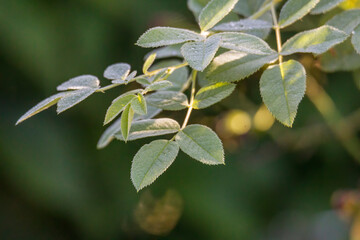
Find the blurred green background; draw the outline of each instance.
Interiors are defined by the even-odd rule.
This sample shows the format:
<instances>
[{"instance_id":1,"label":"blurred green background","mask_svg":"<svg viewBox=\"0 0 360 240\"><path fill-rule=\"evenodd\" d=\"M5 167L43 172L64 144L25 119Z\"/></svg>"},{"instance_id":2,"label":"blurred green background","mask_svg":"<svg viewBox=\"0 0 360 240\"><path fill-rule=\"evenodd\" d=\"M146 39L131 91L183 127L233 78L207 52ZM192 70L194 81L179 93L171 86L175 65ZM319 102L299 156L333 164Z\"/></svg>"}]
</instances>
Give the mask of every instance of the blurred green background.
<instances>
[{"instance_id":1,"label":"blurred green background","mask_svg":"<svg viewBox=\"0 0 360 240\"><path fill-rule=\"evenodd\" d=\"M336 191L357 189L360 170L356 157L359 153L360 98L351 73L321 74L321 84L315 86L316 91L301 104L294 127L290 130L277 123L268 131L269 126L261 127L261 120L272 121L261 106L257 74L241 82L236 92L226 101L202 112L195 112L190 121L206 124L216 130L224 141L226 152L226 166L208 167L181 154L170 169L147 189L137 194L130 180L130 168L133 155L149 139L130 143L114 142L104 150L96 150L96 142L104 130L102 123L106 109L112 100L125 90L113 90L106 94L98 94L58 117L53 108L38 115L15 128L14 123L24 112L41 100L54 93L57 85L72 77L83 74L91 74L101 77L106 66L116 62L129 62L134 69L140 70L147 50L134 46L138 37L149 27L161 25L195 28L196 23L183 0L0 0L0 239L215 239L296 240L348 240L352 222L335 211L331 200ZM185 113L165 113L181 121ZM341 206L347 198L340 194ZM326 96L330 96L335 105L331 105ZM350 130L350 136L338 134ZM316 106L326 108L321 114ZM333 119L334 106L339 111Z\"/></svg>"}]
</instances>

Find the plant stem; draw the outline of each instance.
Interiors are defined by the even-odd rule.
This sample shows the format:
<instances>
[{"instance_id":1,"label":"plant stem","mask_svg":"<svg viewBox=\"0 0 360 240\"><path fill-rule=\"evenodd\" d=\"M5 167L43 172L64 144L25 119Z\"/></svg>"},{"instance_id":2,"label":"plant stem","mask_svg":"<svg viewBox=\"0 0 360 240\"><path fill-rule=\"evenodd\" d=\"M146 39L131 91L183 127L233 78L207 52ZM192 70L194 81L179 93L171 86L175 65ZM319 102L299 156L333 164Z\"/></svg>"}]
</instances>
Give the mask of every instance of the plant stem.
<instances>
[{"instance_id":1,"label":"plant stem","mask_svg":"<svg viewBox=\"0 0 360 240\"><path fill-rule=\"evenodd\" d=\"M197 71L195 70L193 70L192 74L192 78L191 95L190 102L188 110L184 121L181 129L183 129L187 126L191 113L193 109L194 97L195 99L196 83Z\"/></svg>"},{"instance_id":2,"label":"plant stem","mask_svg":"<svg viewBox=\"0 0 360 240\"><path fill-rule=\"evenodd\" d=\"M282 43L280 29L278 22L276 13L275 8L275 4L276 3L272 2L271 9L272 17L273 19L274 27L276 35L276 39L278 52L278 57L281 74L283 77L284 75L284 74L282 66L283 60L283 56L281 55L282 47Z\"/></svg>"}]
</instances>

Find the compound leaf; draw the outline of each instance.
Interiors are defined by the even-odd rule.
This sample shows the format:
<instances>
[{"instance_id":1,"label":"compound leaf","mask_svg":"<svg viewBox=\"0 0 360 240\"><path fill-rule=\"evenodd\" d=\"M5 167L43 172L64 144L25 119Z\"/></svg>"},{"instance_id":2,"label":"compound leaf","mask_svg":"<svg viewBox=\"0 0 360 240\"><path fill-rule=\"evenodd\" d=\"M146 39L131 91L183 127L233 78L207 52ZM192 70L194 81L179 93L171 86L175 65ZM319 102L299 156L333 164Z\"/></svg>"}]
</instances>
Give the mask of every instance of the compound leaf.
<instances>
[{"instance_id":1,"label":"compound leaf","mask_svg":"<svg viewBox=\"0 0 360 240\"><path fill-rule=\"evenodd\" d=\"M202 32L204 32L210 29L214 26L220 21L227 15L229 14L234 7L238 0L211 0L205 7L201 12L199 18L199 24Z\"/></svg>"},{"instance_id":2,"label":"compound leaf","mask_svg":"<svg viewBox=\"0 0 360 240\"><path fill-rule=\"evenodd\" d=\"M216 82L233 82L241 80L249 76L254 73L266 64L273 62L277 59L277 54L269 55L256 55L234 51L230 51L220 55L213 60L212 64L210 64L206 71L206 76L209 81Z\"/></svg>"},{"instance_id":3,"label":"compound leaf","mask_svg":"<svg viewBox=\"0 0 360 240\"><path fill-rule=\"evenodd\" d=\"M149 30L142 35L137 42L137 45L145 48L158 47L177 44L182 43L189 41L200 41L205 39L205 37L199 34L189 30L176 28L166 27L156 27Z\"/></svg>"},{"instance_id":4,"label":"compound leaf","mask_svg":"<svg viewBox=\"0 0 360 240\"><path fill-rule=\"evenodd\" d=\"M125 79L128 75L130 73L130 69L131 69L130 65L126 63L118 63L108 66L104 72L104 77L111 80L125 80Z\"/></svg>"},{"instance_id":5,"label":"compound leaf","mask_svg":"<svg viewBox=\"0 0 360 240\"><path fill-rule=\"evenodd\" d=\"M57 89L58 91L75 90L87 88L98 88L100 83L100 82L97 77L90 75L82 75L71 79L63 83L57 87Z\"/></svg>"},{"instance_id":6,"label":"compound leaf","mask_svg":"<svg viewBox=\"0 0 360 240\"><path fill-rule=\"evenodd\" d=\"M325 52L334 46L346 40L349 36L344 32L339 30L333 27L325 25L313 30L305 31L297 34L293 37L288 40L283 46L281 54L284 55L289 55L297 52L310 53L321 54Z\"/></svg>"},{"instance_id":7,"label":"compound leaf","mask_svg":"<svg viewBox=\"0 0 360 240\"><path fill-rule=\"evenodd\" d=\"M236 86L235 84L220 82L221 83L217 83L201 88L197 93L194 100L193 107L196 109L200 109L208 107L218 102L219 102L230 95L234 90Z\"/></svg>"},{"instance_id":8,"label":"compound leaf","mask_svg":"<svg viewBox=\"0 0 360 240\"><path fill-rule=\"evenodd\" d=\"M45 99L29 110L23 115L22 115L16 123L16 125L35 115L40 112L47 109L52 106L56 104L61 98L67 94L66 92L61 92L63 93L58 93Z\"/></svg>"},{"instance_id":9,"label":"compound leaf","mask_svg":"<svg viewBox=\"0 0 360 240\"><path fill-rule=\"evenodd\" d=\"M79 103L91 95L96 92L97 89L95 88L85 88L83 89L76 90L68 92L67 93L67 94L60 99L57 104L57 112L58 114L70 108Z\"/></svg>"},{"instance_id":10,"label":"compound leaf","mask_svg":"<svg viewBox=\"0 0 360 240\"><path fill-rule=\"evenodd\" d=\"M121 130L123 138L125 142L127 141L131 126L134 115L134 112L132 108L131 104L128 104L125 108L122 114L121 119Z\"/></svg>"},{"instance_id":11,"label":"compound leaf","mask_svg":"<svg viewBox=\"0 0 360 240\"><path fill-rule=\"evenodd\" d=\"M138 191L154 182L162 173L166 171L168 167L172 164L178 154L179 148L178 144L176 142L165 140L156 140L148 144L144 145L137 153L134 158L132 163L131 172L131 179L137 191Z\"/></svg>"},{"instance_id":12,"label":"compound leaf","mask_svg":"<svg viewBox=\"0 0 360 240\"><path fill-rule=\"evenodd\" d=\"M227 32L229 33L222 33L214 35L216 36L220 36L221 38L221 47L228 49L237 51L245 53L260 55L268 55L276 53L275 51L271 49L267 43L263 40L255 36L249 34L241 33L231 33Z\"/></svg>"},{"instance_id":13,"label":"compound leaf","mask_svg":"<svg viewBox=\"0 0 360 240\"><path fill-rule=\"evenodd\" d=\"M282 29L283 28L293 23L302 18L307 14L318 4L320 0L288 0L282 8L279 17L279 25Z\"/></svg>"},{"instance_id":14,"label":"compound leaf","mask_svg":"<svg viewBox=\"0 0 360 240\"><path fill-rule=\"evenodd\" d=\"M187 61L192 68L199 71L203 71L210 63L214 57L218 49L219 49L221 38L216 36L211 36L213 37L210 37L204 41L194 42L184 44L181 50L185 60Z\"/></svg>"},{"instance_id":15,"label":"compound leaf","mask_svg":"<svg viewBox=\"0 0 360 240\"><path fill-rule=\"evenodd\" d=\"M304 96L306 87L306 73L304 68L298 61L291 60L283 63L281 66L275 65L268 68L263 74L260 80L260 90L264 103L276 119L286 126L291 127L296 116L298 106Z\"/></svg>"},{"instance_id":16,"label":"compound leaf","mask_svg":"<svg viewBox=\"0 0 360 240\"><path fill-rule=\"evenodd\" d=\"M180 147L182 151L189 155L191 157L205 164L214 165L220 164L224 164L224 150L221 141L216 134L211 129L207 127L202 125L194 124L195 125L190 125L185 128L178 133L175 138Z\"/></svg>"},{"instance_id":17,"label":"compound leaf","mask_svg":"<svg viewBox=\"0 0 360 240\"><path fill-rule=\"evenodd\" d=\"M148 119L136 121L132 124L128 138L128 141L149 137L164 135L178 132L180 130L180 126L177 121L167 118L161 118L159 119ZM121 133L121 132L118 131L115 135L116 138L123 141L124 139Z\"/></svg>"},{"instance_id":18,"label":"compound leaf","mask_svg":"<svg viewBox=\"0 0 360 240\"><path fill-rule=\"evenodd\" d=\"M350 35L355 28L360 24L360 9L354 9L346 11L336 15L325 24L329 25L334 27L340 30L345 32Z\"/></svg>"},{"instance_id":19,"label":"compound leaf","mask_svg":"<svg viewBox=\"0 0 360 240\"><path fill-rule=\"evenodd\" d=\"M337 6L342 2L345 0L320 0L320 1L316 6L313 10L312 8L311 14L319 14L327 12L331 10Z\"/></svg>"},{"instance_id":20,"label":"compound leaf","mask_svg":"<svg viewBox=\"0 0 360 240\"><path fill-rule=\"evenodd\" d=\"M172 91L161 91L150 94L147 98L147 103L161 109L175 111L185 109L188 105L188 100L186 95L180 92Z\"/></svg>"},{"instance_id":21,"label":"compound leaf","mask_svg":"<svg viewBox=\"0 0 360 240\"><path fill-rule=\"evenodd\" d=\"M112 103L107 110L105 117L104 124L104 125L109 123L110 122L124 110L125 108L136 96L132 94L128 95L122 95L113 100Z\"/></svg>"}]
</instances>

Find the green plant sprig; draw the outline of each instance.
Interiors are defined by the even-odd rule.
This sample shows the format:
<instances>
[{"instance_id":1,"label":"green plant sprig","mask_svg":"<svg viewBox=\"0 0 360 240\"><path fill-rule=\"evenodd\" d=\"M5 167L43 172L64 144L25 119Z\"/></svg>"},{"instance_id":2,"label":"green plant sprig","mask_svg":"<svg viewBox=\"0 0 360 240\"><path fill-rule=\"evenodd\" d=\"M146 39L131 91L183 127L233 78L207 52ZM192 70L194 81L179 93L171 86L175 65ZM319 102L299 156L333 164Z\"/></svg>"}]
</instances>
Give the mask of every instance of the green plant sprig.
<instances>
[{"instance_id":1,"label":"green plant sprig","mask_svg":"<svg viewBox=\"0 0 360 240\"><path fill-rule=\"evenodd\" d=\"M279 0L209 0L205 5L200 0L188 0L189 9L194 13L200 28L198 32L180 28L162 27L151 28L140 37L136 44L145 48L156 48L145 60L141 76L136 71L130 72L131 66L125 63L113 64L105 70L104 77L112 83L101 88L99 79L91 75L85 75L70 79L57 87L58 93L44 100L28 111L18 120L17 124L57 103L57 113L65 111L95 93L104 93L111 89L132 83L140 84L141 88L125 92L113 100L106 113L104 125L114 121L105 131L98 142L98 148L104 148L114 139L127 142L143 138L174 134L171 139L156 140L141 147L133 160L131 170L131 180L138 191L152 183L173 163L180 149L189 156L205 164L213 165L224 164L224 150L221 141L214 131L205 126L196 124L188 125L193 110L207 108L221 101L232 93L236 86L235 82L242 80L265 67L260 80L260 93L265 104L274 117L285 126L291 127L295 119L298 107L305 94L306 86L306 72L302 64L294 59L283 61L293 54L311 53L321 60L323 71L353 70L360 68L355 61L344 66L342 59L350 55L356 59L360 58L360 9L344 11L330 19L325 25L316 26L312 29L298 33L283 43L281 37L281 30L293 24L307 15L325 13L338 5L342 1L336 0L288 0L282 5L278 16L277 9L283 1ZM178 111L187 109L182 126L176 120L168 118L154 118L162 111ZM272 49L266 41L271 30L275 31L277 50ZM331 56L329 49L335 49L338 55L337 59ZM158 60L167 58L182 58L181 63L177 60ZM202 81L196 81L202 71ZM227 16L237 20L233 21L227 20ZM190 87L190 97L185 94Z\"/></svg>"}]
</instances>

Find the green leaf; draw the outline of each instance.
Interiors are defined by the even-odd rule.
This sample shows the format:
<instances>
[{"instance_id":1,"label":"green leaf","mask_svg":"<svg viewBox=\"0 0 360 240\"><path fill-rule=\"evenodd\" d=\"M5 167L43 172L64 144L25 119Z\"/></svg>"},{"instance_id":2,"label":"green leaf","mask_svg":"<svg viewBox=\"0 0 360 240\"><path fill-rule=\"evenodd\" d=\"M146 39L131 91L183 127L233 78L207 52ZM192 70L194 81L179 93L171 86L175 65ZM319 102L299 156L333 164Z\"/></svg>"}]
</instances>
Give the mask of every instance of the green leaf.
<instances>
[{"instance_id":1,"label":"green leaf","mask_svg":"<svg viewBox=\"0 0 360 240\"><path fill-rule=\"evenodd\" d=\"M104 77L111 80L125 80L125 78L129 75L130 71L130 65L126 63L118 63L108 66L104 72Z\"/></svg>"},{"instance_id":2,"label":"green leaf","mask_svg":"<svg viewBox=\"0 0 360 240\"><path fill-rule=\"evenodd\" d=\"M276 52L270 48L268 44L266 42L259 38L255 36L249 34L241 33L231 33L227 32L229 33L222 33L214 35L216 36L220 36L222 41L221 42L221 47L224 48L241 52L246 53L260 55L266 55L275 54Z\"/></svg>"},{"instance_id":3,"label":"green leaf","mask_svg":"<svg viewBox=\"0 0 360 240\"><path fill-rule=\"evenodd\" d=\"M173 45L160 48L154 50L149 53L144 57L147 58L150 56L150 55L155 53L156 54L156 58L159 59L174 57L182 57L181 50L180 51L182 44L176 44L178 45Z\"/></svg>"},{"instance_id":4,"label":"green leaf","mask_svg":"<svg viewBox=\"0 0 360 240\"><path fill-rule=\"evenodd\" d=\"M277 120L286 126L291 127L293 124L297 112L298 106L305 94L306 86L306 73L304 67L299 62L292 60L285 62L281 65L281 70L279 65L275 65L268 68L263 74L260 80L260 90L264 103Z\"/></svg>"},{"instance_id":5,"label":"green leaf","mask_svg":"<svg viewBox=\"0 0 360 240\"><path fill-rule=\"evenodd\" d=\"M210 0L188 0L187 3L188 8L194 15L197 20L202 10Z\"/></svg>"},{"instance_id":6,"label":"green leaf","mask_svg":"<svg viewBox=\"0 0 360 240\"><path fill-rule=\"evenodd\" d=\"M353 35L351 41L355 50L356 50L359 55L360 53L360 25L354 30Z\"/></svg>"},{"instance_id":7,"label":"green leaf","mask_svg":"<svg viewBox=\"0 0 360 240\"><path fill-rule=\"evenodd\" d=\"M157 108L148 104L147 105L147 114L143 115L137 115L139 114L134 115L134 120L139 121L137 120L150 119L158 115L162 110L162 109Z\"/></svg>"},{"instance_id":8,"label":"green leaf","mask_svg":"<svg viewBox=\"0 0 360 240\"><path fill-rule=\"evenodd\" d=\"M101 136L97 144L97 149L102 149L109 145L114 138L115 134L121 131L121 119L119 118L112 124L107 128Z\"/></svg>"},{"instance_id":9,"label":"green leaf","mask_svg":"<svg viewBox=\"0 0 360 240\"><path fill-rule=\"evenodd\" d=\"M354 9L346 11L336 15L325 24L329 25L334 27L349 34L351 34L354 29L360 24L360 9Z\"/></svg>"},{"instance_id":10,"label":"green leaf","mask_svg":"<svg viewBox=\"0 0 360 240\"><path fill-rule=\"evenodd\" d=\"M148 57L144 63L143 68L143 72L146 76L148 72L148 70L152 65L154 62L156 58L156 53L152 54Z\"/></svg>"},{"instance_id":11,"label":"green leaf","mask_svg":"<svg viewBox=\"0 0 360 240\"><path fill-rule=\"evenodd\" d=\"M273 27L272 24L267 21L256 19L240 19L242 20L225 23L220 24L214 27L212 30L216 31L227 32L239 32L249 30L254 30L261 29L259 30L266 29L270 29Z\"/></svg>"},{"instance_id":12,"label":"green leaf","mask_svg":"<svg viewBox=\"0 0 360 240\"><path fill-rule=\"evenodd\" d=\"M158 47L177 44L186 42L191 41L200 41L205 39L205 37L195 32L184 29L165 27L156 27L149 30L142 35L139 39L136 44L139 46L146 48Z\"/></svg>"},{"instance_id":13,"label":"green leaf","mask_svg":"<svg viewBox=\"0 0 360 240\"><path fill-rule=\"evenodd\" d=\"M263 4L265 0L239 0L237 4L235 6L233 10L235 12L246 17L248 17L258 11Z\"/></svg>"},{"instance_id":14,"label":"green leaf","mask_svg":"<svg viewBox=\"0 0 360 240\"><path fill-rule=\"evenodd\" d=\"M178 144L176 142L165 140L157 140L145 145L138 151L133 160L131 170L131 179L137 191L141 191L140 190L154 182L162 173L166 171L168 167L172 164L178 154L179 148Z\"/></svg>"},{"instance_id":15,"label":"green leaf","mask_svg":"<svg viewBox=\"0 0 360 240\"><path fill-rule=\"evenodd\" d=\"M199 19L199 24L202 32L204 32L210 29L214 26L220 21L227 15L229 14L234 7L238 0L211 0L205 7L200 14Z\"/></svg>"},{"instance_id":16,"label":"green leaf","mask_svg":"<svg viewBox=\"0 0 360 240\"><path fill-rule=\"evenodd\" d=\"M56 104L61 98L67 94L66 92L61 92L47 98L39 103L35 106L29 110L23 115L22 115L16 123L16 125L35 115L40 112L47 109L52 106Z\"/></svg>"},{"instance_id":17,"label":"green leaf","mask_svg":"<svg viewBox=\"0 0 360 240\"><path fill-rule=\"evenodd\" d=\"M134 80L137 74L137 71L134 71L132 72L127 76L125 80L126 82L130 82ZM114 83L116 83L116 80L111 81Z\"/></svg>"},{"instance_id":18,"label":"green leaf","mask_svg":"<svg viewBox=\"0 0 360 240\"><path fill-rule=\"evenodd\" d=\"M238 52L236 51L230 51L216 57L206 71L206 75L209 81L216 82L233 82L241 80L249 76L259 70L263 66L276 60L277 58L277 54L271 55L256 55Z\"/></svg>"},{"instance_id":19,"label":"green leaf","mask_svg":"<svg viewBox=\"0 0 360 240\"><path fill-rule=\"evenodd\" d=\"M136 121L132 124L128 138L128 141L136 140L138 139L157 136L169 134L178 132L180 130L180 126L177 121L167 118L161 118L159 119L149 119ZM118 131L115 135L116 138L123 141L124 139L121 132Z\"/></svg>"},{"instance_id":20,"label":"green leaf","mask_svg":"<svg viewBox=\"0 0 360 240\"><path fill-rule=\"evenodd\" d=\"M76 90L68 92L67 93L67 94L60 99L57 103L57 112L58 114L70 108L79 103L90 96L91 95L96 92L97 89L93 88L86 88L84 89Z\"/></svg>"},{"instance_id":21,"label":"green leaf","mask_svg":"<svg viewBox=\"0 0 360 240\"><path fill-rule=\"evenodd\" d=\"M345 0L320 0L320 1L316 6L313 10L312 8L311 14L321 14L327 12L331 10L337 6L342 2Z\"/></svg>"},{"instance_id":22,"label":"green leaf","mask_svg":"<svg viewBox=\"0 0 360 240\"><path fill-rule=\"evenodd\" d=\"M196 109L200 109L208 107L218 102L219 102L230 95L234 90L236 86L235 84L220 82L221 83L216 83L212 85L207 86L200 89L197 93L194 100L193 107Z\"/></svg>"},{"instance_id":23,"label":"green leaf","mask_svg":"<svg viewBox=\"0 0 360 240\"><path fill-rule=\"evenodd\" d=\"M284 55L288 55L299 52L321 54L325 52L334 46L346 40L349 36L344 32L339 30L333 27L325 25L313 30L305 31L297 34L293 37L288 40L283 46L281 54Z\"/></svg>"},{"instance_id":24,"label":"green leaf","mask_svg":"<svg viewBox=\"0 0 360 240\"><path fill-rule=\"evenodd\" d=\"M87 88L99 88L99 86L100 82L97 77L90 75L83 75L71 79L63 83L57 87L57 89L58 91L75 90Z\"/></svg>"},{"instance_id":25,"label":"green leaf","mask_svg":"<svg viewBox=\"0 0 360 240\"><path fill-rule=\"evenodd\" d=\"M321 55L319 59L321 69L326 72L347 71L351 71L360 68L360 55L356 53L351 43L350 39L343 43L336 46L329 51Z\"/></svg>"},{"instance_id":26,"label":"green leaf","mask_svg":"<svg viewBox=\"0 0 360 240\"><path fill-rule=\"evenodd\" d=\"M140 115L145 115L147 112L147 106L146 101L143 95L142 94L138 94L131 102L131 106L135 113L139 114Z\"/></svg>"},{"instance_id":27,"label":"green leaf","mask_svg":"<svg viewBox=\"0 0 360 240\"><path fill-rule=\"evenodd\" d=\"M218 49L219 49L221 38L216 36L212 36L205 40L206 41L188 43L184 44L181 50L185 60L187 61L192 68L199 71L203 71L210 63L214 57Z\"/></svg>"},{"instance_id":28,"label":"green leaf","mask_svg":"<svg viewBox=\"0 0 360 240\"><path fill-rule=\"evenodd\" d=\"M131 127L131 125L133 120L134 114L134 112L132 108L131 104L128 104L125 108L122 114L121 119L121 130L124 141L127 142L127 141Z\"/></svg>"},{"instance_id":29,"label":"green leaf","mask_svg":"<svg viewBox=\"0 0 360 240\"><path fill-rule=\"evenodd\" d=\"M220 164L224 164L224 150L221 141L216 134L216 133L206 126L196 124L194 125L190 125L185 128L177 134L175 138L180 147L180 149L191 157L205 164L214 165Z\"/></svg>"},{"instance_id":30,"label":"green leaf","mask_svg":"<svg viewBox=\"0 0 360 240\"><path fill-rule=\"evenodd\" d=\"M143 76L145 77L138 77L136 78L136 82L144 86L147 86L151 84L149 77Z\"/></svg>"},{"instance_id":31,"label":"green leaf","mask_svg":"<svg viewBox=\"0 0 360 240\"><path fill-rule=\"evenodd\" d=\"M113 100L112 103L107 110L104 122L104 125L108 124L110 122L122 112L125 108L136 96L132 94L128 95L122 95Z\"/></svg>"},{"instance_id":32,"label":"green leaf","mask_svg":"<svg viewBox=\"0 0 360 240\"><path fill-rule=\"evenodd\" d=\"M283 28L299 20L309 13L319 2L321 0L288 0L282 8L279 17L279 25L282 29Z\"/></svg>"},{"instance_id":33,"label":"green leaf","mask_svg":"<svg viewBox=\"0 0 360 240\"><path fill-rule=\"evenodd\" d=\"M181 93L182 92L168 91L160 91L151 94L147 97L147 101L150 105L166 110L175 111L185 109L188 105L188 100L185 94Z\"/></svg>"},{"instance_id":34,"label":"green leaf","mask_svg":"<svg viewBox=\"0 0 360 240\"><path fill-rule=\"evenodd\" d=\"M163 81L159 81L151 83L151 84L144 90L148 92L150 91L154 91L162 89L171 87L172 85L172 83L170 81L166 80L161 80Z\"/></svg>"}]
</instances>

